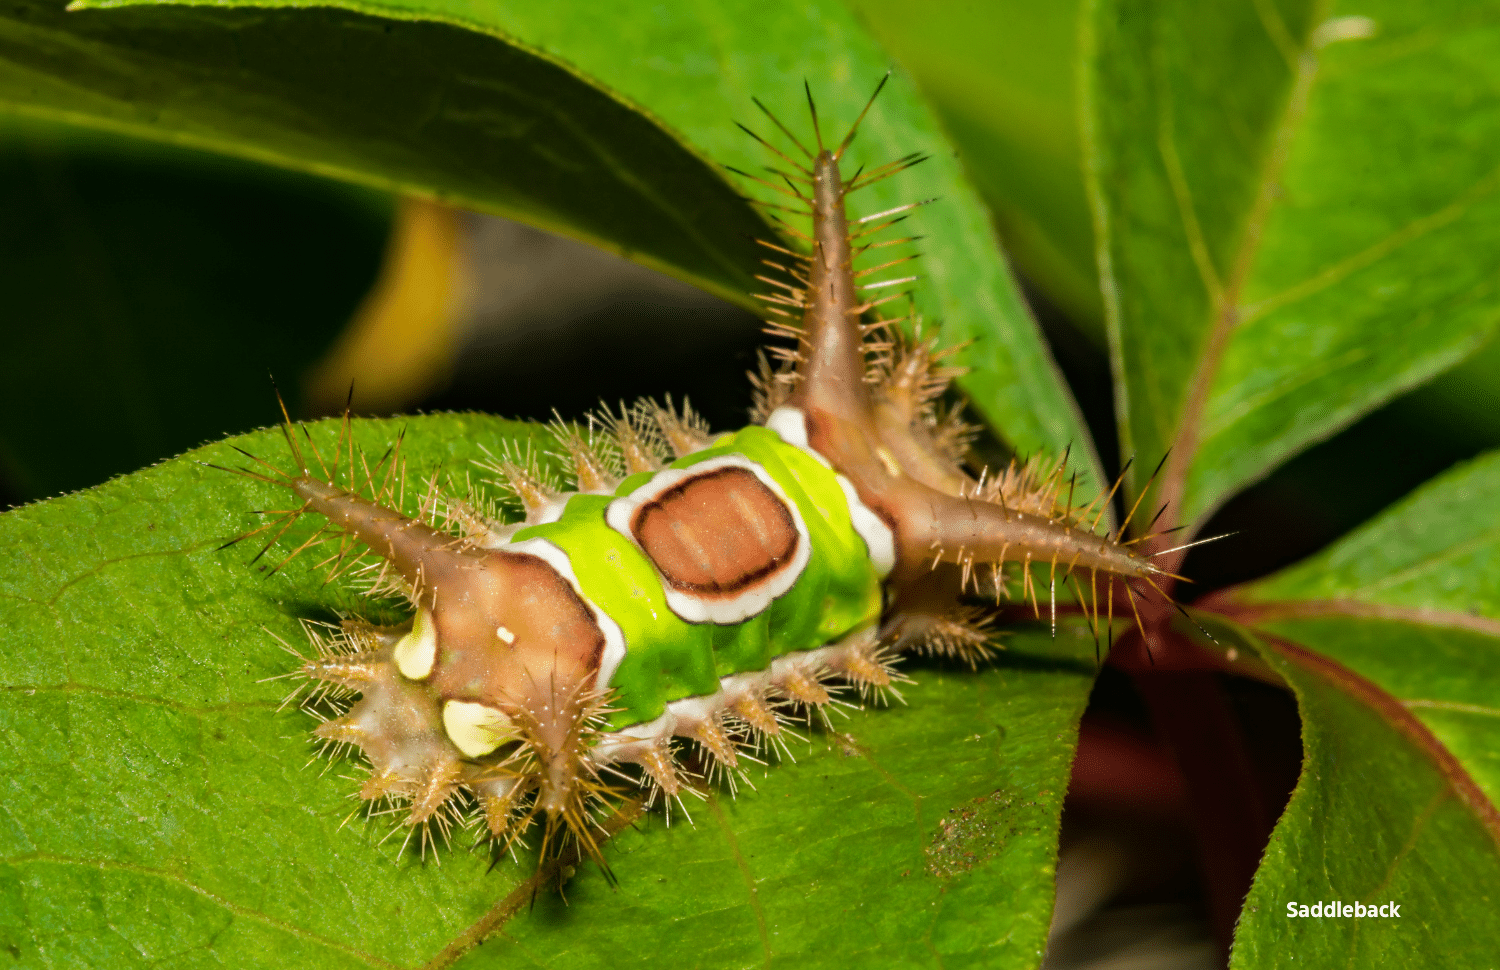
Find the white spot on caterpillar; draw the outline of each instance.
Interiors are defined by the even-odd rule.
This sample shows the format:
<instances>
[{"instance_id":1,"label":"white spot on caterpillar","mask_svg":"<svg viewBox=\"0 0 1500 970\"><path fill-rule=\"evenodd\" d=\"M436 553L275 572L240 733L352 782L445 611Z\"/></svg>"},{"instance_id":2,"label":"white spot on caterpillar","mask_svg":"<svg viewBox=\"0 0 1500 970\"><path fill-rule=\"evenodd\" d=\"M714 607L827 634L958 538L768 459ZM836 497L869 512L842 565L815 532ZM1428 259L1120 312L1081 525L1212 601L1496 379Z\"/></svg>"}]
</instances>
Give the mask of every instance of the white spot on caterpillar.
<instances>
[{"instance_id":1,"label":"white spot on caterpillar","mask_svg":"<svg viewBox=\"0 0 1500 970\"><path fill-rule=\"evenodd\" d=\"M543 506L529 513L526 520L527 526L554 523L560 519L568 502L578 492L566 492L555 496Z\"/></svg>"},{"instance_id":2,"label":"white spot on caterpillar","mask_svg":"<svg viewBox=\"0 0 1500 970\"><path fill-rule=\"evenodd\" d=\"M865 542L870 560L878 576L883 579L894 569L896 558L894 533L883 519L861 501L852 483L843 474L837 474L836 479L846 498L853 528Z\"/></svg>"},{"instance_id":3,"label":"white spot on caterpillar","mask_svg":"<svg viewBox=\"0 0 1500 970\"><path fill-rule=\"evenodd\" d=\"M393 651L398 671L408 679L420 681L429 676L435 663L437 646L437 637L430 611L423 609L418 611L412 630L397 643Z\"/></svg>"},{"instance_id":4,"label":"white spot on caterpillar","mask_svg":"<svg viewBox=\"0 0 1500 970\"><path fill-rule=\"evenodd\" d=\"M508 645L513 645L516 639L515 634L506 627L504 625L497 627L496 634L499 639Z\"/></svg>"},{"instance_id":5,"label":"white spot on caterpillar","mask_svg":"<svg viewBox=\"0 0 1500 970\"><path fill-rule=\"evenodd\" d=\"M506 742L519 736L508 716L496 709L482 704L464 701L450 700L443 707L443 719L446 732L452 742L466 757L475 758L489 754Z\"/></svg>"},{"instance_id":6,"label":"white spot on caterpillar","mask_svg":"<svg viewBox=\"0 0 1500 970\"><path fill-rule=\"evenodd\" d=\"M492 525L478 540L479 547L485 549L496 549L508 544L515 533L528 526L528 523L520 522L507 525Z\"/></svg>"},{"instance_id":7,"label":"white spot on caterpillar","mask_svg":"<svg viewBox=\"0 0 1500 970\"><path fill-rule=\"evenodd\" d=\"M801 410L794 407L784 406L776 409L768 417L764 426L773 431L786 443L803 450L826 467L832 468L831 463L809 445L805 416Z\"/></svg>"}]
</instances>

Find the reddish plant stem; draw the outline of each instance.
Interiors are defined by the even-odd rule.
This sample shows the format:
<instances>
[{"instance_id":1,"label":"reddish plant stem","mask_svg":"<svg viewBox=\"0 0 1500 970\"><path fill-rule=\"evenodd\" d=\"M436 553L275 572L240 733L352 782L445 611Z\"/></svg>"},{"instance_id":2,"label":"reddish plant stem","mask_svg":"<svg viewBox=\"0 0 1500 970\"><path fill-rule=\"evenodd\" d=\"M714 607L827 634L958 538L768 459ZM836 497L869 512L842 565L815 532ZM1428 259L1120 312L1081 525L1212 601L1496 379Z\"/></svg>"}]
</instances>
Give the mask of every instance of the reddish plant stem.
<instances>
[{"instance_id":1,"label":"reddish plant stem","mask_svg":"<svg viewBox=\"0 0 1500 970\"><path fill-rule=\"evenodd\" d=\"M1492 636L1500 636L1500 620L1456 611L1421 607L1408 607L1341 599L1256 602L1237 601L1233 597L1233 590L1218 592L1200 602L1203 607L1246 624L1253 625L1267 620L1286 619L1312 619L1329 616L1372 619L1428 626L1457 628Z\"/></svg>"},{"instance_id":2,"label":"reddish plant stem","mask_svg":"<svg viewBox=\"0 0 1500 970\"><path fill-rule=\"evenodd\" d=\"M1110 658L1112 663L1130 675L1147 708L1159 739L1173 754L1183 777L1206 893L1210 919L1221 956L1227 961L1235 926L1275 820L1270 801L1255 772L1242 727L1229 702L1213 655L1167 629L1164 623L1147 628L1152 635L1152 659L1147 656L1139 632L1123 638Z\"/></svg>"}]
</instances>

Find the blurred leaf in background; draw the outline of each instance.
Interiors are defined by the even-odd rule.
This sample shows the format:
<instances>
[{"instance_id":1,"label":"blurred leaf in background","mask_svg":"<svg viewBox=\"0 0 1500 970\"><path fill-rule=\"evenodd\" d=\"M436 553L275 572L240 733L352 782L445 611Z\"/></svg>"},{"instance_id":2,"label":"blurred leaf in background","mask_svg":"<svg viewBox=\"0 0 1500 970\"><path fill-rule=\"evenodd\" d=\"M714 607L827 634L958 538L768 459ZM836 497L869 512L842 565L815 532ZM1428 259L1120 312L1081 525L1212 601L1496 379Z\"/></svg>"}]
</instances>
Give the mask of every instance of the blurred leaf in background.
<instances>
[{"instance_id":1,"label":"blurred leaf in background","mask_svg":"<svg viewBox=\"0 0 1500 970\"><path fill-rule=\"evenodd\" d=\"M882 44L912 73L960 151L963 166L991 209L1008 253L1022 274L1079 325L1103 343L1102 318L1090 214L1084 189L1076 101L1078 3L1041 3L1013 0L977 3L948 0L920 5L891 0L849 0Z\"/></svg>"},{"instance_id":2,"label":"blurred leaf in background","mask_svg":"<svg viewBox=\"0 0 1500 970\"><path fill-rule=\"evenodd\" d=\"M389 221L388 197L348 186L187 150L42 123L9 119L0 130L0 287L6 295L0 322L8 365L0 390L0 498L17 503L82 488L174 455L225 433L271 423L276 413L271 374L296 408L301 372L327 351L375 277Z\"/></svg>"},{"instance_id":3,"label":"blurred leaf in background","mask_svg":"<svg viewBox=\"0 0 1500 970\"><path fill-rule=\"evenodd\" d=\"M459 211L431 200L409 198L398 203L380 276L329 353L304 378L308 412L318 415L340 412L357 388L360 411L401 411L418 402L451 375L460 328L475 268L463 256L463 220Z\"/></svg>"}]
</instances>

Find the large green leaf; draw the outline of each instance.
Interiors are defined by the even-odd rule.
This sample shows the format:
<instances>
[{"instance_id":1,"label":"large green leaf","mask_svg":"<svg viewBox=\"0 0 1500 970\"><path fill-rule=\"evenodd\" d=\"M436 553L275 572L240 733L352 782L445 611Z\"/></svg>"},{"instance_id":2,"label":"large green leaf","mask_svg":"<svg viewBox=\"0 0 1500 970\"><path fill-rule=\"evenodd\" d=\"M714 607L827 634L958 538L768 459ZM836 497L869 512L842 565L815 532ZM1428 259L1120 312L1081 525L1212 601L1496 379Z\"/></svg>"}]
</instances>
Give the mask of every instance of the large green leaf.
<instances>
[{"instance_id":1,"label":"large green leaf","mask_svg":"<svg viewBox=\"0 0 1500 970\"><path fill-rule=\"evenodd\" d=\"M0 515L0 625L8 632L0 673L0 948L26 966L413 966L460 957L464 932L530 875L531 856L495 865L461 833L456 847L423 860L380 839L386 829L354 820L348 761L325 771L309 766L311 717L281 705L293 659L283 649L303 641L297 620L373 609L341 584L324 585L310 555L267 578L248 565L252 549L217 546L253 523L248 509L284 507L284 493L195 463L238 461L231 444L275 460L286 448L275 431L246 435L82 493ZM500 935L462 958L465 966L511 966L519 959L572 967L748 964L949 966L955 960L1010 968L1037 965L1049 923L1058 819L1081 711L1094 673L1092 640L1066 628L1054 642L1042 631L1016 635L995 666L978 672L918 665L904 706L855 713L793 748L798 761L757 771L735 800L718 790L711 805L688 800L696 824L665 827L658 812L607 847L621 886L612 891L592 866L583 866L563 901L546 895L510 918ZM528 427L475 415L441 415L406 422L407 471L414 482L437 470L460 481L481 450L538 433ZM357 422L356 440L377 453L396 435L400 421ZM315 428L326 450L334 428Z\"/></svg>"},{"instance_id":2,"label":"large green leaf","mask_svg":"<svg viewBox=\"0 0 1500 970\"><path fill-rule=\"evenodd\" d=\"M1319 953L1375 952L1411 936L1400 928L1420 920L1425 931L1411 963L1486 966L1500 925L1495 919L1500 890L1500 695L1500 533L1493 518L1500 490L1500 453L1493 453L1450 471L1320 554L1261 582L1211 599L1210 606L1255 628L1262 651L1298 693L1304 721L1305 762L1301 784L1271 844L1240 926L1235 960L1244 967L1273 964L1271 951L1289 932ZM1345 921L1319 925L1287 920L1285 903L1333 899L1370 901L1372 893L1406 904L1402 922L1368 921L1356 934Z\"/></svg>"},{"instance_id":3,"label":"large green leaf","mask_svg":"<svg viewBox=\"0 0 1500 970\"><path fill-rule=\"evenodd\" d=\"M493 211L668 267L700 285L744 299L754 248L748 238L767 228L722 179L654 123L552 61L492 37L440 23L383 20L329 7L279 15L263 11L176 8L68 13L49 0L9 0L0 12L0 100L13 110L182 143Z\"/></svg>"},{"instance_id":4,"label":"large green leaf","mask_svg":"<svg viewBox=\"0 0 1500 970\"><path fill-rule=\"evenodd\" d=\"M1491 453L1443 475L1325 551L1274 576L1223 597L1223 609L1268 632L1311 647L1370 680L1396 698L1452 752L1494 803L1500 799L1500 662L1500 528L1493 516L1500 490L1500 453Z\"/></svg>"},{"instance_id":5,"label":"large green leaf","mask_svg":"<svg viewBox=\"0 0 1500 970\"><path fill-rule=\"evenodd\" d=\"M759 96L804 132L800 81L811 82L830 134L849 125L888 66L887 59L836 1L775 5L746 0L603 15L594 3L474 3L463 0L316 3L80 3L70 16L46 0L10 0L0 21L0 99L20 108L206 146L494 211L596 243L747 304L761 251L748 240L769 230L705 159L756 170L768 158L731 123L751 115L750 96ZM1020 450L1091 449L1088 436L997 248L986 214L932 118L908 84L898 79L870 113L854 161L874 165L913 151L929 152L931 163L872 188L862 203L872 212L919 198L938 198L911 223L929 238L918 302L954 342L972 339L965 386L980 412Z\"/></svg>"},{"instance_id":6,"label":"large green leaf","mask_svg":"<svg viewBox=\"0 0 1500 970\"><path fill-rule=\"evenodd\" d=\"M1337 664L1286 642L1259 648L1296 692L1303 720L1304 762L1302 779L1274 833L1237 926L1231 966L1244 970L1303 966L1492 968L1495 940L1500 938L1500 818L1449 753L1384 692ZM1286 904L1399 904L1399 917L1290 918ZM1334 624L1315 642L1320 652L1338 643L1357 648L1361 635L1344 624ZM1421 648L1420 640L1407 640L1407 648Z\"/></svg>"},{"instance_id":7,"label":"large green leaf","mask_svg":"<svg viewBox=\"0 0 1500 970\"><path fill-rule=\"evenodd\" d=\"M1089 23L1085 148L1115 362L1123 447L1149 468L1172 447L1162 495L1180 502L1175 519L1196 523L1238 488L1377 405L1463 359L1493 333L1499 299L1491 256L1500 240L1500 183L1491 149L1500 137L1500 39L1491 4L1374 2L1344 10L1326 3L1239 1L1212 7L1180 3L1121 4L1100 0Z\"/></svg>"}]
</instances>

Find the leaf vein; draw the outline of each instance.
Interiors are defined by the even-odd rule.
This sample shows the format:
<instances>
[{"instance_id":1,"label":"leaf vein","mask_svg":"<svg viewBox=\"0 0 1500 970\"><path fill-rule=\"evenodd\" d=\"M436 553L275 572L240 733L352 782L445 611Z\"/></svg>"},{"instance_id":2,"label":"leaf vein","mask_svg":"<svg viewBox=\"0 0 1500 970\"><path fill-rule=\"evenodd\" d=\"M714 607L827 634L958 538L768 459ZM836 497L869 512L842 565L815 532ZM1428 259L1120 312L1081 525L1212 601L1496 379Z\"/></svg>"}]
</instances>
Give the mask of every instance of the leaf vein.
<instances>
[{"instance_id":1,"label":"leaf vein","mask_svg":"<svg viewBox=\"0 0 1500 970\"><path fill-rule=\"evenodd\" d=\"M1500 537L1500 530L1490 530L1424 558L1417 560L1402 570L1393 572L1361 588L1357 592L1368 594L1391 588L1446 564L1453 559L1476 551L1494 546Z\"/></svg>"},{"instance_id":2,"label":"leaf vein","mask_svg":"<svg viewBox=\"0 0 1500 970\"><path fill-rule=\"evenodd\" d=\"M122 871L152 877L176 884L214 903L236 916L245 918L322 947L340 952L370 966L390 970L402 970L399 965L335 940L329 939L227 899L175 873L162 869L114 860L94 860L43 852L36 852L4 859L2 864L14 866L35 862L77 866L108 871Z\"/></svg>"},{"instance_id":3,"label":"leaf vein","mask_svg":"<svg viewBox=\"0 0 1500 970\"><path fill-rule=\"evenodd\" d=\"M1201 423L1211 385L1239 321L1239 299L1257 255L1269 215L1277 197L1277 185L1291 150L1291 145L1305 116L1319 65L1309 41L1293 63L1290 90L1261 165L1255 197L1247 215L1244 232L1230 271L1223 298L1214 308L1208 335L1188 385L1189 390L1168 458L1160 497L1172 506L1174 524L1181 515L1188 474L1201 443ZM1312 22L1323 19L1327 1L1319 3ZM1175 569L1179 559L1163 563L1164 568Z\"/></svg>"},{"instance_id":4,"label":"leaf vein","mask_svg":"<svg viewBox=\"0 0 1500 970\"><path fill-rule=\"evenodd\" d=\"M1451 202L1434 212L1416 219L1362 250L1334 263L1304 280L1285 289L1279 293L1242 308L1240 323L1245 323L1264 317L1277 310L1311 296L1347 278L1356 272L1377 262L1404 246L1455 222L1486 197L1500 189L1500 168L1496 168L1472 185Z\"/></svg>"},{"instance_id":5,"label":"leaf vein","mask_svg":"<svg viewBox=\"0 0 1500 970\"><path fill-rule=\"evenodd\" d=\"M14 684L0 685L0 691L28 695L39 693L81 693L168 708L197 716L207 716L211 714L244 709L278 709L283 705L270 701L231 701L220 704L197 706L160 697L76 682L68 681L55 684Z\"/></svg>"},{"instance_id":6,"label":"leaf vein","mask_svg":"<svg viewBox=\"0 0 1500 970\"><path fill-rule=\"evenodd\" d=\"M1408 708L1441 710L1500 718L1500 708L1443 700L1420 698L1416 699L1403 699L1402 703Z\"/></svg>"},{"instance_id":7,"label":"leaf vein","mask_svg":"<svg viewBox=\"0 0 1500 970\"><path fill-rule=\"evenodd\" d=\"M711 796L708 800L708 806L727 841L746 885L750 905L754 914L764 956L764 964L768 969L772 966L773 956L764 912L759 899L757 886L753 875L739 846L737 838L724 815L717 798Z\"/></svg>"}]
</instances>

